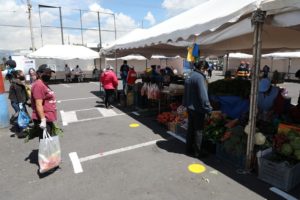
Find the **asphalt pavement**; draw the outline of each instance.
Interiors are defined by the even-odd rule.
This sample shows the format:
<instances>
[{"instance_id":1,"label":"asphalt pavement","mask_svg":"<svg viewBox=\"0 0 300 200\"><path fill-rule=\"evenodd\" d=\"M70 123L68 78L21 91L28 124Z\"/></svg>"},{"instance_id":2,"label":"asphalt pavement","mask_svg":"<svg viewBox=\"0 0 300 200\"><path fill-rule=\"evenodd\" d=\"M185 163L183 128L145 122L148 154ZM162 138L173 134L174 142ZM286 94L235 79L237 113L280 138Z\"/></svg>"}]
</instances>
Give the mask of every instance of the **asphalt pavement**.
<instances>
[{"instance_id":1,"label":"asphalt pavement","mask_svg":"<svg viewBox=\"0 0 300 200\"><path fill-rule=\"evenodd\" d=\"M167 133L164 127L159 126L153 117L150 117L136 110L123 109L117 106L110 110L103 108L102 99L99 98L99 84L95 82L84 83L59 84L49 86L56 92L58 109L58 124L64 131L64 136L60 138L62 153L62 162L59 169L51 173L39 175L37 158L38 150L38 139L36 138L25 144L23 139L18 139L7 129L1 129L0 140L0 199L7 200L16 200L21 199L28 200L53 199L62 200L66 199L81 200L85 199L90 200L96 199L111 200L119 199L142 200L182 199L250 200L268 199L272 200L283 199L269 190L271 186L257 179L256 174L244 174L212 156L200 160L184 154L185 144ZM199 164L205 167L205 171L197 174L192 172L187 168L192 164ZM70 159L70 152L79 157L75 161ZM299 198L296 190L289 193ZM138 115L131 113L137 111Z\"/></svg>"}]
</instances>

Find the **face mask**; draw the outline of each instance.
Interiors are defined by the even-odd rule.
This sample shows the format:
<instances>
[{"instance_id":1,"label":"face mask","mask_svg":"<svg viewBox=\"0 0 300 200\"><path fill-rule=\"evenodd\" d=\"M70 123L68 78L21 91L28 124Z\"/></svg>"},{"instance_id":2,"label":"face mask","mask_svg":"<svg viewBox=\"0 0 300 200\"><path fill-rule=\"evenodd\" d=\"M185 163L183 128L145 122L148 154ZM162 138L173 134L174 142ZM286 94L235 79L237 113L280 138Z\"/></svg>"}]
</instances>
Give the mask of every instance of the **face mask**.
<instances>
[{"instance_id":1,"label":"face mask","mask_svg":"<svg viewBox=\"0 0 300 200\"><path fill-rule=\"evenodd\" d=\"M24 76L20 76L19 79L19 80L24 81L25 79L25 77Z\"/></svg>"},{"instance_id":2,"label":"face mask","mask_svg":"<svg viewBox=\"0 0 300 200\"><path fill-rule=\"evenodd\" d=\"M52 77L48 75L42 75L41 78L44 82L49 82L50 78Z\"/></svg>"}]
</instances>

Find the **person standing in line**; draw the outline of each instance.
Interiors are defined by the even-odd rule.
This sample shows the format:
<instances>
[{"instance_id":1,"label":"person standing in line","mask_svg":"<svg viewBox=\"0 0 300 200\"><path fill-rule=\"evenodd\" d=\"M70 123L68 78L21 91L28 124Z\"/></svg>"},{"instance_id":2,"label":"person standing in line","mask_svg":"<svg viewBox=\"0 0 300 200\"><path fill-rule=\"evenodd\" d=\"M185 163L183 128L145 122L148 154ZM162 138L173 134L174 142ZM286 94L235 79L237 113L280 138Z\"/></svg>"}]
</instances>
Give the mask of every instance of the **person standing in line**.
<instances>
[{"instance_id":1,"label":"person standing in line","mask_svg":"<svg viewBox=\"0 0 300 200\"><path fill-rule=\"evenodd\" d=\"M123 64L120 68L120 74L122 81L123 87L123 91L125 94L126 84L127 79L129 68L129 67L127 63L127 60L125 60L124 59Z\"/></svg>"},{"instance_id":2,"label":"person standing in line","mask_svg":"<svg viewBox=\"0 0 300 200\"><path fill-rule=\"evenodd\" d=\"M131 92L133 89L135 82L137 78L137 74L135 70L134 71L134 66L130 66L130 68L128 72L127 81L127 92Z\"/></svg>"},{"instance_id":3,"label":"person standing in line","mask_svg":"<svg viewBox=\"0 0 300 200\"><path fill-rule=\"evenodd\" d=\"M268 78L268 75L270 71L270 67L267 65L265 65L262 70L263 74L263 78Z\"/></svg>"},{"instance_id":4,"label":"person standing in line","mask_svg":"<svg viewBox=\"0 0 300 200\"><path fill-rule=\"evenodd\" d=\"M100 72L96 66L95 66L92 72L92 78L93 80L97 80L99 77Z\"/></svg>"},{"instance_id":5,"label":"person standing in line","mask_svg":"<svg viewBox=\"0 0 300 200\"><path fill-rule=\"evenodd\" d=\"M66 82L71 82L71 70L69 66L67 65L69 64L65 64L65 70L64 68L65 74Z\"/></svg>"},{"instance_id":6,"label":"person standing in line","mask_svg":"<svg viewBox=\"0 0 300 200\"><path fill-rule=\"evenodd\" d=\"M118 85L118 80L116 75L114 71L113 72L113 67L108 65L106 68L106 69L101 75L100 81L105 91L105 106L108 110L109 109L113 108L112 103L112 99L115 92L115 88L116 90Z\"/></svg>"},{"instance_id":7,"label":"person standing in line","mask_svg":"<svg viewBox=\"0 0 300 200\"><path fill-rule=\"evenodd\" d=\"M52 73L56 73L46 65L42 65L38 68L37 72L37 80L33 83L31 91L32 118L34 123L35 127L39 127L38 132L39 138L42 139L43 137L43 132L46 128L48 132L51 136L53 135L54 123L57 119L57 113L56 100L54 92L48 85L48 83L51 77Z\"/></svg>"},{"instance_id":8,"label":"person standing in line","mask_svg":"<svg viewBox=\"0 0 300 200\"><path fill-rule=\"evenodd\" d=\"M207 68L208 76L210 79L212 76L213 67L213 63L209 63L208 70Z\"/></svg>"},{"instance_id":9,"label":"person standing in line","mask_svg":"<svg viewBox=\"0 0 300 200\"><path fill-rule=\"evenodd\" d=\"M204 122L206 115L211 113L212 109L209 101L207 89L206 78L202 70L207 64L200 61L195 63L195 68L190 75L190 77L186 79L185 84L185 88L183 100L183 105L187 108L188 114L188 129L186 139L186 154L191 155L198 157L201 155L201 148L203 133L204 126Z\"/></svg>"},{"instance_id":10,"label":"person standing in line","mask_svg":"<svg viewBox=\"0 0 300 200\"><path fill-rule=\"evenodd\" d=\"M36 72L34 68L30 68L28 72L28 74L30 78L29 77L30 84L34 84L32 83L37 79Z\"/></svg>"},{"instance_id":11,"label":"person standing in line","mask_svg":"<svg viewBox=\"0 0 300 200\"><path fill-rule=\"evenodd\" d=\"M16 123L17 117L21 108L23 108L26 113L28 113L26 107L26 103L28 99L28 97L26 93L25 82L25 78L24 74L21 70L17 70L13 72L12 75L11 83L9 91L9 98L11 102L11 106L12 106L15 112L15 113L11 119L11 122L15 125L16 131L16 135L20 138L24 136L21 132L22 132L22 130Z\"/></svg>"}]
</instances>

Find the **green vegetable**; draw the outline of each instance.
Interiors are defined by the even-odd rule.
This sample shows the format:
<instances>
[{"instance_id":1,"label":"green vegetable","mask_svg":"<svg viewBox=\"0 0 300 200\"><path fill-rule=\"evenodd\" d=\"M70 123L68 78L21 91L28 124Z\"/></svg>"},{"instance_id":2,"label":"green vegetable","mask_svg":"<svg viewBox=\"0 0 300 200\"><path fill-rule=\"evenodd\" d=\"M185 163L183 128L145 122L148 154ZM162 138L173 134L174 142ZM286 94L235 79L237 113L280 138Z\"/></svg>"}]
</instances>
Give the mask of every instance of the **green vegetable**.
<instances>
[{"instance_id":1,"label":"green vegetable","mask_svg":"<svg viewBox=\"0 0 300 200\"><path fill-rule=\"evenodd\" d=\"M300 150L295 150L294 154L297 160L300 160Z\"/></svg>"},{"instance_id":2,"label":"green vegetable","mask_svg":"<svg viewBox=\"0 0 300 200\"><path fill-rule=\"evenodd\" d=\"M292 130L290 130L287 134L287 136L290 141L294 141L298 136L299 138L299 134L296 132Z\"/></svg>"},{"instance_id":3,"label":"green vegetable","mask_svg":"<svg viewBox=\"0 0 300 200\"><path fill-rule=\"evenodd\" d=\"M293 152L292 146L290 144L286 143L284 144L283 144L281 148L280 153L285 156L290 156Z\"/></svg>"},{"instance_id":4,"label":"green vegetable","mask_svg":"<svg viewBox=\"0 0 300 200\"><path fill-rule=\"evenodd\" d=\"M296 137L293 141L290 141L290 143L293 149L296 150L300 150L300 137Z\"/></svg>"},{"instance_id":5,"label":"green vegetable","mask_svg":"<svg viewBox=\"0 0 300 200\"><path fill-rule=\"evenodd\" d=\"M36 138L34 137L39 137L39 134L40 130L39 126L33 126L32 128L28 128L24 130L24 132L26 136L24 140L25 143L29 142L29 140ZM54 123L52 128L52 132L51 135L57 135L63 137L63 130L57 126L58 125Z\"/></svg>"}]
</instances>

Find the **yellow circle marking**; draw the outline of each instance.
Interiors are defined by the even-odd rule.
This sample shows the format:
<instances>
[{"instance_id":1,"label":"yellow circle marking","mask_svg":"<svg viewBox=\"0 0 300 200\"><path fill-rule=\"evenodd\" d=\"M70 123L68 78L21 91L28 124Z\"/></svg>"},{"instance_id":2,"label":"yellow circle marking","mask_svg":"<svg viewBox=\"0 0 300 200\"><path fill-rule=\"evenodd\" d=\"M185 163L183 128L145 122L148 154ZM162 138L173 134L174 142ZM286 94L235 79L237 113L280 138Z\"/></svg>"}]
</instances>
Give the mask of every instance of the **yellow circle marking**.
<instances>
[{"instance_id":1,"label":"yellow circle marking","mask_svg":"<svg viewBox=\"0 0 300 200\"><path fill-rule=\"evenodd\" d=\"M207 171L206 170L205 166L204 166L200 164L192 164L188 166L188 170L193 173L199 174L205 172L203 171Z\"/></svg>"},{"instance_id":2,"label":"yellow circle marking","mask_svg":"<svg viewBox=\"0 0 300 200\"><path fill-rule=\"evenodd\" d=\"M129 125L129 127L134 128L139 127L141 125L134 123L133 123Z\"/></svg>"}]
</instances>

